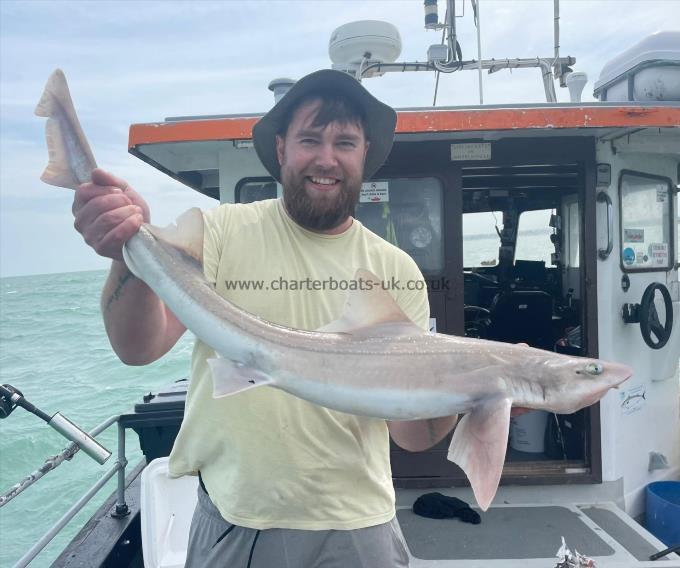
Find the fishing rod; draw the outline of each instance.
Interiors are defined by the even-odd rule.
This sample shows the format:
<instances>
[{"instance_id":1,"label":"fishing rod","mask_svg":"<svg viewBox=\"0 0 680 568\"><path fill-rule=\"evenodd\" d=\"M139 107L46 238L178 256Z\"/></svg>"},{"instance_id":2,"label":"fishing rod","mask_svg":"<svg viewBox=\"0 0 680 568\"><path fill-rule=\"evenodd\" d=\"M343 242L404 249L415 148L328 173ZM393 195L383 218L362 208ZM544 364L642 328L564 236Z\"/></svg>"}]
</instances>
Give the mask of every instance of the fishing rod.
<instances>
[{"instance_id":1,"label":"fishing rod","mask_svg":"<svg viewBox=\"0 0 680 568\"><path fill-rule=\"evenodd\" d=\"M101 465L107 461L111 455L110 451L81 429L62 414L58 412L51 416L38 408L27 400L21 391L8 384L0 385L0 419L7 418L16 407L21 407L44 421L63 436L76 444L88 455Z\"/></svg>"}]
</instances>

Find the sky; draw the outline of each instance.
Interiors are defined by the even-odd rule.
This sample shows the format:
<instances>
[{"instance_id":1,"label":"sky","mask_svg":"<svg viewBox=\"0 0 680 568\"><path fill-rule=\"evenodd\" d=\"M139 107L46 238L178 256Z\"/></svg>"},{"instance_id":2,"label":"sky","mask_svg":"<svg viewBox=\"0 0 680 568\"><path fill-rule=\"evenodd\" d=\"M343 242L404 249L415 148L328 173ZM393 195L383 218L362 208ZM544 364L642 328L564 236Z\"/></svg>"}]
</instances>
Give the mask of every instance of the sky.
<instances>
[{"instance_id":1,"label":"sky","mask_svg":"<svg viewBox=\"0 0 680 568\"><path fill-rule=\"evenodd\" d=\"M0 277L106 268L110 262L96 255L73 228L72 191L47 185L38 180L47 162L43 120L32 114L48 76L58 66L65 71L79 117L100 166L129 181L149 202L154 224L167 225L189 207L211 208L217 204L127 153L128 132L130 124L160 121L169 116L264 112L274 104L268 81L281 76L296 78L329 65L328 41L333 29L349 21L371 19L389 21L399 29L403 46L399 61L426 61L427 47L440 41L441 33L424 30L422 0L277 1L273 0L169 1L143 2L0 0ZM605 62L651 33L671 28L669 22L680 22L680 0L562 0L560 7L560 54L577 57L576 69L590 76L582 100L593 100L592 89ZM482 58L548 57L553 54L553 0L481 0ZM430 73L395 73L363 82L373 94L395 107L431 106L436 76ZM544 98L539 71L532 69L484 74L484 103L489 104L543 102ZM473 105L479 102L476 71L441 75L437 105ZM476 58L477 42L470 3L457 0L457 31L464 59ZM558 101L569 101L567 89L558 89ZM446 1L439 0L441 21Z\"/></svg>"}]
</instances>

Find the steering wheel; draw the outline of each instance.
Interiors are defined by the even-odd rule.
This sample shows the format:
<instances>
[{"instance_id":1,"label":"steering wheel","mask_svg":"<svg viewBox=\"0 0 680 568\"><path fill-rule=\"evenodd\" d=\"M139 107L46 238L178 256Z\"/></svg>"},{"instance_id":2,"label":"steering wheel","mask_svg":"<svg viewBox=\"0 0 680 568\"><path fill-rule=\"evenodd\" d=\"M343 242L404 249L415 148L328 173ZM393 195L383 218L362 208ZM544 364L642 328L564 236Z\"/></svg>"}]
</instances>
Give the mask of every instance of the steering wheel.
<instances>
[{"instance_id":1,"label":"steering wheel","mask_svg":"<svg viewBox=\"0 0 680 568\"><path fill-rule=\"evenodd\" d=\"M673 310L671 297L666 285L659 283L652 283L644 291L639 309L639 313L640 327L643 339L648 346L653 349L660 349L664 347L671 336L673 320ZM660 292L664 302L665 314L665 320L662 326L659 319L654 300L657 291ZM652 333L656 338L656 343L652 337Z\"/></svg>"},{"instance_id":2,"label":"steering wheel","mask_svg":"<svg viewBox=\"0 0 680 568\"><path fill-rule=\"evenodd\" d=\"M489 310L478 306L473 306L469 305L464 307L464 320L465 336L484 339L488 336L488 329L491 324L490 314Z\"/></svg>"},{"instance_id":3,"label":"steering wheel","mask_svg":"<svg viewBox=\"0 0 680 568\"><path fill-rule=\"evenodd\" d=\"M474 271L466 271L464 274L464 278L471 277L469 278L475 279L482 283L490 284L494 286L498 286L498 282L492 278Z\"/></svg>"}]
</instances>

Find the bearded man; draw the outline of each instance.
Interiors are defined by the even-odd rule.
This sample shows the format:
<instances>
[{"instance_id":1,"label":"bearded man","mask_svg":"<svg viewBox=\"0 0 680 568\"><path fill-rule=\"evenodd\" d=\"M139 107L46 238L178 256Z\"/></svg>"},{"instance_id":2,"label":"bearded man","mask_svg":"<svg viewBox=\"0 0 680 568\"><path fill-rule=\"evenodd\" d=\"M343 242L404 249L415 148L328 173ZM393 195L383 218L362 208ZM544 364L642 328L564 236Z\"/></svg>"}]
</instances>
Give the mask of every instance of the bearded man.
<instances>
[{"instance_id":1,"label":"bearded man","mask_svg":"<svg viewBox=\"0 0 680 568\"><path fill-rule=\"evenodd\" d=\"M169 459L171 475L199 474L198 503L192 520L186 567L239 566L254 568L362 567L387 568L408 566L408 555L395 515L395 499L389 459L389 434L403 448L414 451L429 448L443 438L455 424L456 417L397 423L340 413L306 402L278 389L255 389L217 400L212 397L212 380L206 360L216 354L198 339L192 356L192 372L183 422ZM396 112L370 95L353 77L339 71L322 70L304 77L253 127L254 146L266 170L283 185L283 199L224 205L204 214L204 273L219 294L242 308L275 323L308 330L318 329L339 317L351 279L358 268L368 269L385 282L423 280L413 259L373 233L352 217L363 181L372 177L388 156L394 138ZM122 260L121 247L150 216L146 203L125 181L96 169L91 182L77 189L74 205L75 226L98 253L115 259L101 299L106 327L113 349L127 364L146 364L164 355L186 330L161 300L129 271ZM429 312L426 290L389 290L404 312L416 323L426 329ZM263 287L232 285L236 281L262 282Z\"/></svg>"}]
</instances>

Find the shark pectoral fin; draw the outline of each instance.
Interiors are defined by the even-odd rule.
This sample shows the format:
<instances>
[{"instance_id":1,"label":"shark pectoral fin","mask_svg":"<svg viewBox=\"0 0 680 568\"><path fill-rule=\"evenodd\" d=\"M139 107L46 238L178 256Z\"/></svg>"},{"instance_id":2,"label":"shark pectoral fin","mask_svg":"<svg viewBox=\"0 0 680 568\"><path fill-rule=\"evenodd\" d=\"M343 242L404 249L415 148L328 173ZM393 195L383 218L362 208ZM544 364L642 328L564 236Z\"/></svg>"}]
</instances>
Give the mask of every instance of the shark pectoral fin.
<instances>
[{"instance_id":1,"label":"shark pectoral fin","mask_svg":"<svg viewBox=\"0 0 680 568\"><path fill-rule=\"evenodd\" d=\"M486 511L494 497L498 487L505 459L509 429L510 413L512 402L510 398L499 397L483 402L462 418L455 431L448 453L448 459L459 465L468 477L478 504L482 510Z\"/></svg>"},{"instance_id":2,"label":"shark pectoral fin","mask_svg":"<svg viewBox=\"0 0 680 568\"><path fill-rule=\"evenodd\" d=\"M322 332L348 333L366 335L418 335L426 333L413 322L403 311L389 293L383 288L383 284L376 275L366 269L357 269L353 280L358 286L348 292L341 317L316 330Z\"/></svg>"},{"instance_id":3,"label":"shark pectoral fin","mask_svg":"<svg viewBox=\"0 0 680 568\"><path fill-rule=\"evenodd\" d=\"M257 369L236 363L228 359L220 358L211 358L207 360L211 370L213 381L213 398L219 398L239 393L254 388L266 385L272 384L271 378Z\"/></svg>"}]
</instances>

